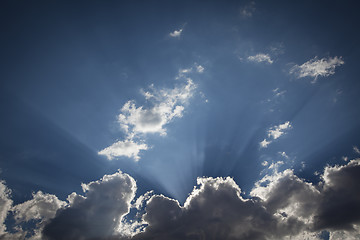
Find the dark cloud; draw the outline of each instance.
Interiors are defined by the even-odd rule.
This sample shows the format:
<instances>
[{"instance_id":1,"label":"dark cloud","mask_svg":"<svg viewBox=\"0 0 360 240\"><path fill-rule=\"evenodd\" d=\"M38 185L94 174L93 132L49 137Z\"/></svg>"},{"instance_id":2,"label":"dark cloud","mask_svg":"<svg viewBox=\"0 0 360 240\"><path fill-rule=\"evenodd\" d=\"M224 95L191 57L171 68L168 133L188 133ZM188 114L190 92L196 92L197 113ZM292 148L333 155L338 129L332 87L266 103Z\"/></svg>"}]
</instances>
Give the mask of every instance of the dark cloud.
<instances>
[{"instance_id":1,"label":"dark cloud","mask_svg":"<svg viewBox=\"0 0 360 240\"><path fill-rule=\"evenodd\" d=\"M321 231L330 231L330 239L356 239L360 234L359 229L360 209L360 191L358 187L360 180L360 159L351 161L344 166L325 167L321 183L315 185L297 177L292 170L288 169L282 172L275 172L271 175L266 176L256 183L251 193L252 199L243 199L239 186L230 178L202 178L198 179L199 187L191 193L183 207L176 201L161 195L153 196L147 204L143 220L147 222L148 226L144 232L136 235L134 239L321 239Z\"/></svg>"},{"instance_id":2,"label":"dark cloud","mask_svg":"<svg viewBox=\"0 0 360 240\"><path fill-rule=\"evenodd\" d=\"M354 224L359 224L360 222L360 159L350 161L346 166L326 167L323 176L324 183L322 196L317 213L315 217L315 229L322 229L326 228L338 230L354 230Z\"/></svg>"},{"instance_id":3,"label":"dark cloud","mask_svg":"<svg viewBox=\"0 0 360 240\"><path fill-rule=\"evenodd\" d=\"M291 217L285 220L272 214L264 208L262 201L259 199L245 199L241 197L241 190L232 178L198 178L199 188L194 189L182 208L177 201L160 195L152 197L147 205L144 219L149 225L144 232L137 235L134 239L257 239L280 238L287 235L297 234L303 227L301 222L296 219Z\"/></svg>"},{"instance_id":4,"label":"dark cloud","mask_svg":"<svg viewBox=\"0 0 360 240\"><path fill-rule=\"evenodd\" d=\"M339 236L339 231L349 231L340 236L355 234L359 234L360 212L360 191L359 187L360 181L360 159L350 161L346 166L329 166L325 167L323 175L321 176L322 180L318 185L314 185L303 180L294 175L293 170L286 170L280 173L276 173L271 176L266 176L258 182L252 192L252 196L257 196L264 200L264 206L271 212L275 214L278 213L284 216L292 216L303 221L307 230L315 232L323 230L330 231L330 236Z\"/></svg>"},{"instance_id":5,"label":"dark cloud","mask_svg":"<svg viewBox=\"0 0 360 240\"><path fill-rule=\"evenodd\" d=\"M134 199L136 188L136 184L133 178L126 174L119 172L112 175L106 175L100 180L92 182L88 184L83 184L83 189L87 194L84 196L73 194L69 196L70 207L58 212L57 216L45 227L43 233L45 239L65 239L69 240L74 239L93 239L110 237L114 235L123 215L129 212L130 206L130 202Z\"/></svg>"}]
</instances>

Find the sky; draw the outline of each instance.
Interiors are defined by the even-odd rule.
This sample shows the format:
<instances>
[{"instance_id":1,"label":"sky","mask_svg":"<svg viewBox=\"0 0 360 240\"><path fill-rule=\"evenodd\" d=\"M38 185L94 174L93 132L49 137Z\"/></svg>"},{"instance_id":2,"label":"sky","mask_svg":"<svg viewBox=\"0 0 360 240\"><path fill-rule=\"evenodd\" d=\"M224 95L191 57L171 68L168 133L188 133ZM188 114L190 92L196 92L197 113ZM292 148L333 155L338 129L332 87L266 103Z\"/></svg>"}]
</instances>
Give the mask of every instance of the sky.
<instances>
[{"instance_id":1,"label":"sky","mask_svg":"<svg viewBox=\"0 0 360 240\"><path fill-rule=\"evenodd\" d=\"M360 34L356 27L360 21L356 7L352 1L179 1L9 1L1 1L0 76L0 239L223 239L360 239L360 82L357 76Z\"/></svg>"}]
</instances>

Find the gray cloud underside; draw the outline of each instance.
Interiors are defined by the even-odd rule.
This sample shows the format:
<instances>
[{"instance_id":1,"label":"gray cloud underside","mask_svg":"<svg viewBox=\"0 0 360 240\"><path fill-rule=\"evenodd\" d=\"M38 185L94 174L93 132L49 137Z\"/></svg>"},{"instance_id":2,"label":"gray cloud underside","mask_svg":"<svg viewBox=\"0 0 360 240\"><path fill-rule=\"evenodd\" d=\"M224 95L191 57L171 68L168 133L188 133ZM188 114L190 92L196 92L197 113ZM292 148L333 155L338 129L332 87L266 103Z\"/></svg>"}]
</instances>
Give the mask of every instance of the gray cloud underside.
<instances>
[{"instance_id":1,"label":"gray cloud underside","mask_svg":"<svg viewBox=\"0 0 360 240\"><path fill-rule=\"evenodd\" d=\"M145 232L137 235L134 239L320 239L319 234L322 230L330 231L330 239L341 239L345 236L349 239L359 237L360 209L360 191L357 186L360 182L360 160L354 160L344 166L326 167L322 176L322 180L319 185L314 185L299 178L290 170L263 177L255 186L251 193L252 199L242 199L240 189L231 178L203 178L199 180L200 187L192 192L183 207L173 200L162 196L155 196L148 202L144 219L149 225Z\"/></svg>"}]
</instances>

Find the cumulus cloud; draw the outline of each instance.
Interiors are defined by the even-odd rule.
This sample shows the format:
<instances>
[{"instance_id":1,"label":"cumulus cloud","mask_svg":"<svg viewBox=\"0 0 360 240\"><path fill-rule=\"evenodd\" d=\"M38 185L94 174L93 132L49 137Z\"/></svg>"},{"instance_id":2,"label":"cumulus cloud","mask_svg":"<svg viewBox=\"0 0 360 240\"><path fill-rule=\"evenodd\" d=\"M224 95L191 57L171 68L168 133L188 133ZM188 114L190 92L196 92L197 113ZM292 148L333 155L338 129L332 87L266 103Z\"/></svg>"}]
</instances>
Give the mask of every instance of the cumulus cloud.
<instances>
[{"instance_id":1,"label":"cumulus cloud","mask_svg":"<svg viewBox=\"0 0 360 240\"><path fill-rule=\"evenodd\" d=\"M39 192L33 195L33 199L12 208L9 191L3 183L2 206L6 206L5 216L12 210L15 214L16 221L28 221L32 219L47 219L42 236L33 239L163 239L277 239L320 239L323 231L328 231L331 239L358 239L360 232L360 191L358 187L360 180L360 159L355 159L341 166L337 165L325 167L318 184L308 182L296 176L293 170L287 169L281 172L277 170L257 181L247 198L233 179L229 177L223 178L202 177L197 179L197 185L189 195L182 207L177 200L149 192L135 200L136 182L128 175L120 172L110 175L105 175L102 179L82 185L84 192L84 196L74 193L69 195L67 205L52 195ZM25 239L24 233L19 232L0 236L0 239ZM131 214L131 208L137 212Z\"/></svg>"},{"instance_id":2,"label":"cumulus cloud","mask_svg":"<svg viewBox=\"0 0 360 240\"><path fill-rule=\"evenodd\" d=\"M248 56L248 61L260 63L263 62L267 62L265 63L272 64L273 62L273 60L271 58L269 54L268 54L261 53L257 54L253 56Z\"/></svg>"},{"instance_id":3,"label":"cumulus cloud","mask_svg":"<svg viewBox=\"0 0 360 240\"><path fill-rule=\"evenodd\" d=\"M32 193L32 199L20 204L16 205L13 209L16 222L27 222L34 219L48 220L54 217L58 209L62 208L66 206L66 202L59 200L55 195L44 193L41 190L36 193Z\"/></svg>"},{"instance_id":4,"label":"cumulus cloud","mask_svg":"<svg viewBox=\"0 0 360 240\"><path fill-rule=\"evenodd\" d=\"M185 83L179 85L172 89L157 89L151 84L149 91L142 90L143 95L150 105L149 107L141 106L137 106L135 101L131 100L125 103L121 109L121 113L118 115L117 120L120 126L126 135L125 140L121 140L114 143L110 146L98 152L99 154L104 155L110 160L120 156L132 158L136 161L140 159L139 153L143 150L147 150L150 147L145 143L144 136L147 134L152 134L156 133L162 135L166 135L167 132L165 126L166 125L176 118L181 118L190 98L192 97L196 88L196 84L184 74L190 73L192 69L183 69L179 71L179 78L185 79Z\"/></svg>"},{"instance_id":5,"label":"cumulus cloud","mask_svg":"<svg viewBox=\"0 0 360 240\"><path fill-rule=\"evenodd\" d=\"M323 230L330 231L331 239L346 239L337 236L359 236L360 210L360 191L357 186L360 182L360 159L356 159L343 166L326 166L321 177L322 181L317 185L315 185L297 177L292 170L288 169L280 173L276 172L272 175L266 176L256 183L250 195L261 198L264 202L264 206L271 212L286 217L292 216L303 222L306 226L307 231L317 232Z\"/></svg>"},{"instance_id":6,"label":"cumulus cloud","mask_svg":"<svg viewBox=\"0 0 360 240\"><path fill-rule=\"evenodd\" d=\"M74 193L69 196L70 207L58 212L55 218L45 227L43 232L46 239L52 240L53 239L103 239L117 235L116 231L121 221L122 217L128 213L136 191L136 183L134 179L125 173L118 172L111 175L105 175L101 180L95 181L82 185L85 196Z\"/></svg>"},{"instance_id":7,"label":"cumulus cloud","mask_svg":"<svg viewBox=\"0 0 360 240\"><path fill-rule=\"evenodd\" d=\"M10 197L11 191L6 186L3 180L0 184L0 219L1 223L0 228L0 239L24 239L39 240L43 238L41 232L46 223L55 216L57 210L66 206L66 202L60 200L54 195L44 193L40 191L32 194L32 199L24 202L17 205L13 206L13 202ZM13 219L16 225L15 228L7 229L4 223L9 216ZM34 228L29 230L29 223L35 225Z\"/></svg>"},{"instance_id":8,"label":"cumulus cloud","mask_svg":"<svg viewBox=\"0 0 360 240\"><path fill-rule=\"evenodd\" d=\"M145 231L133 237L133 239L263 239L280 237L297 233L301 228L295 229L292 227L297 223L294 219L288 220L284 220L270 213L263 207L262 202L258 199L244 199L241 195L241 191L239 187L232 178L208 178L198 178L198 187L194 189L182 207L176 200L160 195L153 196L147 204L144 220L149 224Z\"/></svg>"},{"instance_id":9,"label":"cumulus cloud","mask_svg":"<svg viewBox=\"0 0 360 240\"><path fill-rule=\"evenodd\" d=\"M19 234L22 233L28 236L32 235L31 239L42 239L42 230L46 223L47 224L49 220L53 218L58 210L65 207L67 203L58 199L55 195L44 193L40 191L32 194L32 199L20 204L14 206L12 210L14 214L15 221L19 226L23 223L27 223L31 221L36 221L36 227L33 233L28 232L24 229L20 228L17 230Z\"/></svg>"},{"instance_id":10,"label":"cumulus cloud","mask_svg":"<svg viewBox=\"0 0 360 240\"><path fill-rule=\"evenodd\" d=\"M174 31L169 33L169 36L174 37L180 37L181 34L183 30L183 28L179 28L181 29L175 30Z\"/></svg>"},{"instance_id":11,"label":"cumulus cloud","mask_svg":"<svg viewBox=\"0 0 360 240\"><path fill-rule=\"evenodd\" d=\"M297 65L293 66L290 70L290 74L294 74L297 78L312 77L314 78L312 82L313 83L317 82L316 81L319 76L326 77L335 74L335 68L344 64L345 63L342 59L342 57L340 57L334 56L336 57L331 57L319 59L316 57L306 62L301 65Z\"/></svg>"},{"instance_id":12,"label":"cumulus cloud","mask_svg":"<svg viewBox=\"0 0 360 240\"><path fill-rule=\"evenodd\" d=\"M148 225L145 231L135 235L132 239L269 239L322 239L321 235L322 231L328 231L331 239L357 239L360 234L359 230L360 226L360 191L357 186L360 182L360 159L356 159L343 166L326 166L319 184L309 183L295 175L293 170L287 169L281 172L274 171L272 175L266 175L256 183L250 194L251 198L244 198L240 188L232 178L198 178L198 183L182 207L176 200L160 195L155 195L147 202L146 209L143 219Z\"/></svg>"}]
</instances>

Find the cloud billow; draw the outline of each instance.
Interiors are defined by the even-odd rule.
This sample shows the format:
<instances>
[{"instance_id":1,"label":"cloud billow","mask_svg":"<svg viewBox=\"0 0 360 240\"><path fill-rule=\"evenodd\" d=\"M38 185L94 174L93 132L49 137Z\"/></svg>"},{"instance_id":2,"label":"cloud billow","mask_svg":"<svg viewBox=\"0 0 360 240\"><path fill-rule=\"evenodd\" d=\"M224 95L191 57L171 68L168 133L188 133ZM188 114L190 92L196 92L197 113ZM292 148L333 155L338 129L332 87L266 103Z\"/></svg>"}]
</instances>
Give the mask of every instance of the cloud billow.
<instances>
[{"instance_id":1,"label":"cloud billow","mask_svg":"<svg viewBox=\"0 0 360 240\"><path fill-rule=\"evenodd\" d=\"M360 182L360 159L355 159L342 166L326 166L318 184L308 182L295 175L293 170L287 169L281 172L275 171L256 182L248 197L243 194L240 188L231 177L222 178L202 177L197 179L197 185L189 195L182 207L177 200L164 196L148 193L135 200L136 182L132 177L124 173L118 172L87 184L82 184L84 195L74 193L70 194L66 202L59 200L56 196L39 192L33 195L33 199L13 207L9 189L2 182L1 193L2 225L9 212L13 212L15 220L21 223L39 219L41 224L37 224L33 235L21 229L17 229L14 233L10 233L3 225L1 239L25 239L25 235L31 236L27 239L96 239L100 240L111 239L132 239L136 240L155 239L263 239L272 240L303 239L320 240L322 231L328 231L331 239L360 239L360 191L358 187ZM128 215L132 208L135 214Z\"/></svg>"},{"instance_id":2,"label":"cloud billow","mask_svg":"<svg viewBox=\"0 0 360 240\"><path fill-rule=\"evenodd\" d=\"M146 212L143 218L149 225L145 231L135 236L134 239L265 239L321 239L321 232L325 230L330 232L330 239L356 239L360 236L359 225L360 191L357 186L360 182L360 159L350 161L346 166L325 167L321 183L314 185L296 176L293 171L289 169L266 176L257 182L250 194L251 198L247 199L242 197L241 191L237 184L230 178L198 178L199 187L194 189L186 201L183 207L176 201L163 196L155 196L147 203Z\"/></svg>"},{"instance_id":3,"label":"cloud billow","mask_svg":"<svg viewBox=\"0 0 360 240\"><path fill-rule=\"evenodd\" d=\"M100 180L92 182L88 184L83 184L84 196L73 193L68 198L70 206L59 212L53 220L45 227L43 232L45 239L66 239L70 240L85 239L103 239L115 235L116 229L120 223L122 217L129 212L131 202L135 196L136 188L136 183L134 179L128 175L120 172L110 175L106 175Z\"/></svg>"}]
</instances>

